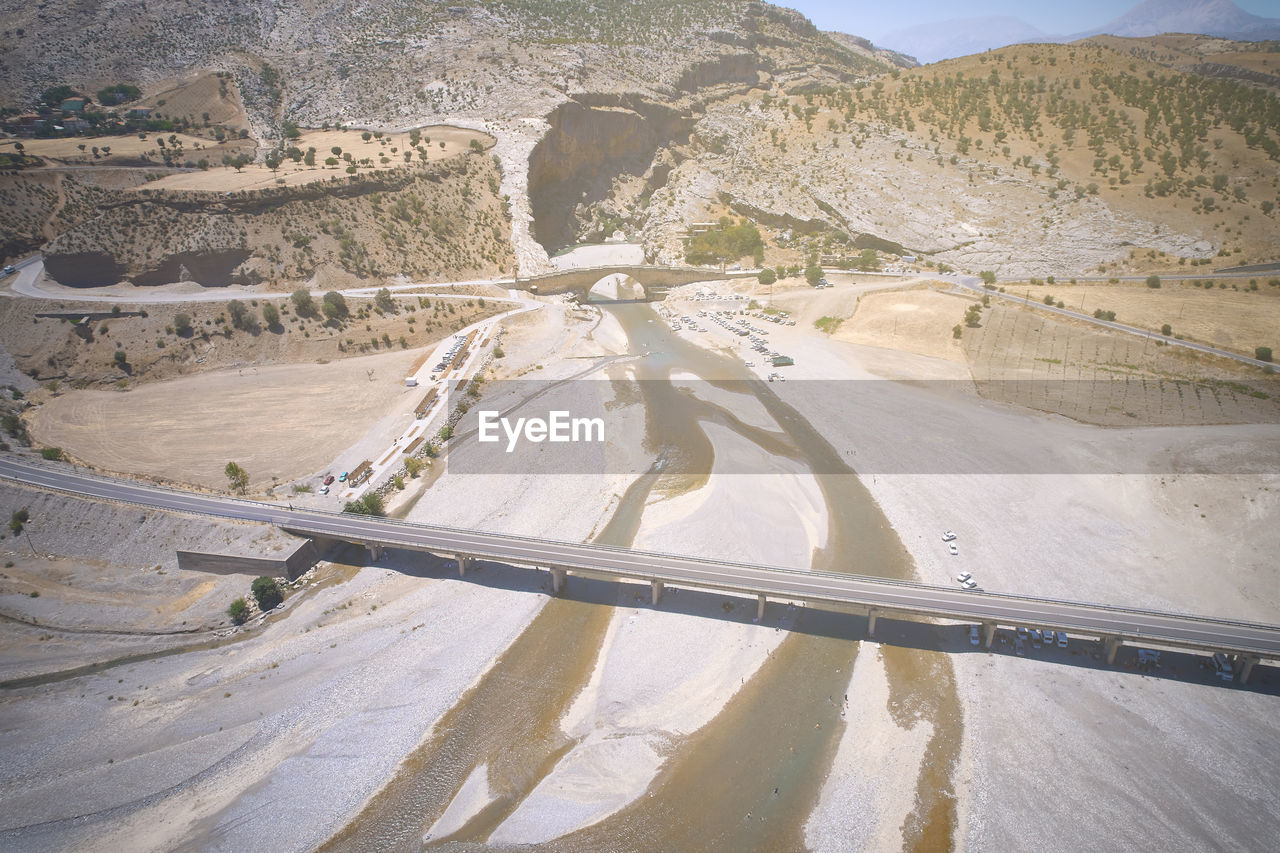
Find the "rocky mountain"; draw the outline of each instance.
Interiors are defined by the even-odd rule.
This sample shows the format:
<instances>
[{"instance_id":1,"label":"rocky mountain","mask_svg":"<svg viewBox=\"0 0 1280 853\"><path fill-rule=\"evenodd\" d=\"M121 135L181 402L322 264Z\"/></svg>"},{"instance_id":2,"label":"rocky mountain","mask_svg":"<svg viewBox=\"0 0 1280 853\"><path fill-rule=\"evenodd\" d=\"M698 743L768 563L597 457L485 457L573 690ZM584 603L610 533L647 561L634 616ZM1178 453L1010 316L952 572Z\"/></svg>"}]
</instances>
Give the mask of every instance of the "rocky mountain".
<instances>
[{"instance_id":1,"label":"rocky mountain","mask_svg":"<svg viewBox=\"0 0 1280 853\"><path fill-rule=\"evenodd\" d=\"M253 275L283 287L330 264L351 275L379 278L397 271L440 278L488 269L547 270L552 252L622 231L657 261L680 262L689 225L738 215L766 231L765 262L795 264L816 253L839 258L866 249L919 254L933 262L1012 273L1073 275L1124 264L1139 247L1198 265L1224 253L1237 263L1266 259L1280 241L1275 210L1280 141L1269 53L1247 46L1176 61L1100 43L1024 46L920 68L857 37L823 34L796 12L758 2L645 0L460 0L406 5L396 0L306 0L290 8L265 0L237 0L218 27L208 23L210 3L188 0L114 8L52 0L35 7L7 3L0 85L16 106L28 105L47 86L63 83L91 92L110 83L136 84L162 110L168 85L191 78L224 83L262 162L288 128L339 125L383 131L445 124L486 131L495 144L459 175L433 177L406 163L403 186L375 187L355 200L321 199L277 189L224 206L216 233L198 221L209 201L147 187L147 204L120 201L51 243L60 254L147 281L214 263L219 276ZM442 243L417 244L405 223L450 212L460 218L448 229L476 251L450 254ZM140 245L103 253L113 235L137 235Z\"/></svg>"},{"instance_id":2,"label":"rocky mountain","mask_svg":"<svg viewBox=\"0 0 1280 853\"><path fill-rule=\"evenodd\" d=\"M881 43L913 56L926 63L964 56L1019 43L1064 43L1102 34L1126 37L1144 37L1167 33L1205 34L1238 40L1257 41L1280 39L1280 18L1261 17L1244 11L1231 0L1145 0L1122 15L1099 27L1073 34L1049 34L1022 20L1011 17L961 18L919 25L891 32L880 39Z\"/></svg>"},{"instance_id":3,"label":"rocky mountain","mask_svg":"<svg viewBox=\"0 0 1280 853\"><path fill-rule=\"evenodd\" d=\"M1013 17L979 17L954 19L918 25L894 31L882 37L881 42L914 57L924 64L950 58L968 55L1012 44L1056 40L1032 25Z\"/></svg>"},{"instance_id":4,"label":"rocky mountain","mask_svg":"<svg viewBox=\"0 0 1280 853\"><path fill-rule=\"evenodd\" d=\"M1240 40L1260 41L1280 38L1280 18L1266 18L1246 12L1230 0L1146 0L1100 28L1073 37L1105 34L1130 37L1154 36L1163 33L1185 33L1211 35Z\"/></svg>"}]
</instances>

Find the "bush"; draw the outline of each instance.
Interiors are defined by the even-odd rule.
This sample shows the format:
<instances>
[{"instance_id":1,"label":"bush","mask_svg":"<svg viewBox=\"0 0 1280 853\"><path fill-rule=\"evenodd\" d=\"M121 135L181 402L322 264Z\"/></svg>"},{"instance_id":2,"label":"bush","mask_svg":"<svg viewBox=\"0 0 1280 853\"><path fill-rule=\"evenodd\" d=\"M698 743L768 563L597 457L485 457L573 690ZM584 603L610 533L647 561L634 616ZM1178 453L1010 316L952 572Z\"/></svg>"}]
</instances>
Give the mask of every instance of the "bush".
<instances>
[{"instance_id":1,"label":"bush","mask_svg":"<svg viewBox=\"0 0 1280 853\"><path fill-rule=\"evenodd\" d=\"M764 268L758 275L759 283L763 285L773 285L777 280L777 276L775 270L768 268Z\"/></svg>"},{"instance_id":2,"label":"bush","mask_svg":"<svg viewBox=\"0 0 1280 853\"><path fill-rule=\"evenodd\" d=\"M1168 336L1172 335L1172 329L1171 324L1163 324L1161 328L1161 335Z\"/></svg>"},{"instance_id":3,"label":"bush","mask_svg":"<svg viewBox=\"0 0 1280 853\"><path fill-rule=\"evenodd\" d=\"M369 493L360 498L349 502L344 505L343 512L348 513L380 517L385 515L385 507L382 497L374 493Z\"/></svg>"},{"instance_id":4,"label":"bush","mask_svg":"<svg viewBox=\"0 0 1280 853\"><path fill-rule=\"evenodd\" d=\"M233 461L229 461L224 468L224 473L228 480L230 488L239 494L245 494L249 481L249 475L247 471Z\"/></svg>"},{"instance_id":5,"label":"bush","mask_svg":"<svg viewBox=\"0 0 1280 853\"><path fill-rule=\"evenodd\" d=\"M176 334L183 337L188 337L193 333L192 320L189 314L180 312L174 315L173 323Z\"/></svg>"},{"instance_id":6,"label":"bush","mask_svg":"<svg viewBox=\"0 0 1280 853\"><path fill-rule=\"evenodd\" d=\"M961 325L957 324L958 325L953 326L952 333L954 339L961 339L962 337L963 330Z\"/></svg>"},{"instance_id":7,"label":"bush","mask_svg":"<svg viewBox=\"0 0 1280 853\"><path fill-rule=\"evenodd\" d=\"M263 319L269 328L274 329L280 326L280 316L279 311L273 303L269 302L265 302L262 309Z\"/></svg>"},{"instance_id":8,"label":"bush","mask_svg":"<svg viewBox=\"0 0 1280 853\"><path fill-rule=\"evenodd\" d=\"M264 612L271 610L283 602L283 594L273 577L263 576L257 578L252 582L251 591L260 609Z\"/></svg>"},{"instance_id":9,"label":"bush","mask_svg":"<svg viewBox=\"0 0 1280 853\"><path fill-rule=\"evenodd\" d=\"M1151 275L1146 279L1146 283L1149 288L1156 289L1161 288L1161 281L1158 275Z\"/></svg>"},{"instance_id":10,"label":"bush","mask_svg":"<svg viewBox=\"0 0 1280 853\"><path fill-rule=\"evenodd\" d=\"M299 288L292 293L290 298L295 308L295 312L301 317L310 317L316 315L316 309L314 301L309 291L304 288Z\"/></svg>"},{"instance_id":11,"label":"bush","mask_svg":"<svg viewBox=\"0 0 1280 853\"><path fill-rule=\"evenodd\" d=\"M9 524L9 528L12 534L16 536L22 533L24 526L30 519L28 508L23 508L12 512Z\"/></svg>"},{"instance_id":12,"label":"bush","mask_svg":"<svg viewBox=\"0 0 1280 853\"><path fill-rule=\"evenodd\" d=\"M247 603L242 596L232 601L227 610L233 624L238 626L244 624L247 620L249 615L249 611Z\"/></svg>"},{"instance_id":13,"label":"bush","mask_svg":"<svg viewBox=\"0 0 1280 853\"><path fill-rule=\"evenodd\" d=\"M60 448L52 447L42 448L40 451L41 456L46 460L55 461L62 461L65 457L63 452Z\"/></svg>"},{"instance_id":14,"label":"bush","mask_svg":"<svg viewBox=\"0 0 1280 853\"><path fill-rule=\"evenodd\" d=\"M326 317L332 320L342 320L349 316L349 309L342 294L335 291L330 291L324 294L322 302L322 309Z\"/></svg>"},{"instance_id":15,"label":"bush","mask_svg":"<svg viewBox=\"0 0 1280 853\"><path fill-rule=\"evenodd\" d=\"M1255 358L1261 361L1268 362L1272 362L1272 349L1269 347L1261 346L1255 348Z\"/></svg>"}]
</instances>

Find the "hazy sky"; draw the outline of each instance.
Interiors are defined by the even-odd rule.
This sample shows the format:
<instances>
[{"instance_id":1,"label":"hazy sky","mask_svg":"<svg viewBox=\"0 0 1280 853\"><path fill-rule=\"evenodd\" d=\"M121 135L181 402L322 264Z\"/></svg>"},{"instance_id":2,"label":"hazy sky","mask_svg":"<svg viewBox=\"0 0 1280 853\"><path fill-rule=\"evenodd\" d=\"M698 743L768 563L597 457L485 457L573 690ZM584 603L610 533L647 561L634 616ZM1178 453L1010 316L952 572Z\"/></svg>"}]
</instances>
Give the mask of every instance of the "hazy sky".
<instances>
[{"instance_id":1,"label":"hazy sky","mask_svg":"<svg viewBox=\"0 0 1280 853\"><path fill-rule=\"evenodd\" d=\"M962 17L1008 16L1018 18L1050 34L1069 34L1100 26L1137 5L1140 0L1074 0L1052 3L1041 0L973 0L963 4L948 0L897 0L891 3L880 0L773 0L773 2L799 10L822 29L843 31L875 40L889 32L910 26ZM1235 0L1237 5L1248 12L1266 17L1280 17L1280 0Z\"/></svg>"}]
</instances>

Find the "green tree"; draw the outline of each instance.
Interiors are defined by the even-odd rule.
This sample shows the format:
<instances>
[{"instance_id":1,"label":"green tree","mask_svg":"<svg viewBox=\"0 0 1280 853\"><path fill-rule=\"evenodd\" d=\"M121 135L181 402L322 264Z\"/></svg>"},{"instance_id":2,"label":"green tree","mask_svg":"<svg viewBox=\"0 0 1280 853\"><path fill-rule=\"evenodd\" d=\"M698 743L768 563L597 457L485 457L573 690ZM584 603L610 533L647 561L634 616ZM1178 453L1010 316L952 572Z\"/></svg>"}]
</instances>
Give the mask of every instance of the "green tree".
<instances>
[{"instance_id":1,"label":"green tree","mask_svg":"<svg viewBox=\"0 0 1280 853\"><path fill-rule=\"evenodd\" d=\"M823 277L823 271L817 264L809 264L805 270L805 277L807 282L812 286L816 286Z\"/></svg>"},{"instance_id":2,"label":"green tree","mask_svg":"<svg viewBox=\"0 0 1280 853\"><path fill-rule=\"evenodd\" d=\"M316 307L313 299L309 291L304 288L299 288L292 293L290 298L298 315L304 317L311 317L316 315Z\"/></svg>"},{"instance_id":3,"label":"green tree","mask_svg":"<svg viewBox=\"0 0 1280 853\"><path fill-rule=\"evenodd\" d=\"M995 284L997 280L997 277L994 271L988 270L984 270L978 273L984 284L990 286Z\"/></svg>"},{"instance_id":4,"label":"green tree","mask_svg":"<svg viewBox=\"0 0 1280 853\"><path fill-rule=\"evenodd\" d=\"M9 528L12 534L16 536L22 533L25 525L30 520L29 510L26 508L22 508L12 512L9 524Z\"/></svg>"},{"instance_id":5,"label":"green tree","mask_svg":"<svg viewBox=\"0 0 1280 853\"><path fill-rule=\"evenodd\" d=\"M857 265L860 270L871 271L879 269L879 261L875 249L868 248L861 251Z\"/></svg>"},{"instance_id":6,"label":"green tree","mask_svg":"<svg viewBox=\"0 0 1280 853\"><path fill-rule=\"evenodd\" d=\"M184 312L179 312L174 315L173 323L175 331L179 336L186 337L190 336L193 332L192 321L190 315Z\"/></svg>"},{"instance_id":7,"label":"green tree","mask_svg":"<svg viewBox=\"0 0 1280 853\"><path fill-rule=\"evenodd\" d=\"M239 300L232 300L227 303L227 311L231 318L233 326L237 329L244 331L248 331L252 326L249 309L244 303Z\"/></svg>"},{"instance_id":8,"label":"green tree","mask_svg":"<svg viewBox=\"0 0 1280 853\"><path fill-rule=\"evenodd\" d=\"M1272 362L1272 347L1260 346L1255 348L1255 358L1260 361L1267 362Z\"/></svg>"},{"instance_id":9,"label":"green tree","mask_svg":"<svg viewBox=\"0 0 1280 853\"><path fill-rule=\"evenodd\" d=\"M1168 336L1172 335L1172 329L1171 324L1162 324L1161 331L1161 335Z\"/></svg>"},{"instance_id":10,"label":"green tree","mask_svg":"<svg viewBox=\"0 0 1280 853\"><path fill-rule=\"evenodd\" d=\"M268 169L273 172L277 171L282 163L283 158L281 152L277 149L273 149L265 155L264 162Z\"/></svg>"},{"instance_id":11,"label":"green tree","mask_svg":"<svg viewBox=\"0 0 1280 853\"><path fill-rule=\"evenodd\" d=\"M389 289L384 287L378 290L374 300L376 307L385 312L391 313L395 311L396 305Z\"/></svg>"},{"instance_id":12,"label":"green tree","mask_svg":"<svg viewBox=\"0 0 1280 853\"><path fill-rule=\"evenodd\" d=\"M303 158L303 163L307 166L314 166L316 159L316 152L314 147L309 147Z\"/></svg>"},{"instance_id":13,"label":"green tree","mask_svg":"<svg viewBox=\"0 0 1280 853\"><path fill-rule=\"evenodd\" d=\"M264 612L271 610L283 602L283 594L279 586L273 578L266 576L260 576L251 583L251 591L260 609Z\"/></svg>"},{"instance_id":14,"label":"green tree","mask_svg":"<svg viewBox=\"0 0 1280 853\"><path fill-rule=\"evenodd\" d=\"M270 302L264 302L262 310L263 320L270 329L276 329L280 327L280 313L274 303Z\"/></svg>"},{"instance_id":15,"label":"green tree","mask_svg":"<svg viewBox=\"0 0 1280 853\"><path fill-rule=\"evenodd\" d=\"M347 513L374 516L385 516L385 508L382 496L371 492L358 499L349 501L344 505L343 512Z\"/></svg>"},{"instance_id":16,"label":"green tree","mask_svg":"<svg viewBox=\"0 0 1280 853\"><path fill-rule=\"evenodd\" d=\"M426 465L420 458L414 457L409 457L405 463L406 471L411 478L416 478L421 472Z\"/></svg>"},{"instance_id":17,"label":"green tree","mask_svg":"<svg viewBox=\"0 0 1280 853\"><path fill-rule=\"evenodd\" d=\"M227 610L233 624L238 626L243 624L247 621L249 614L248 604L242 596L232 601Z\"/></svg>"},{"instance_id":18,"label":"green tree","mask_svg":"<svg viewBox=\"0 0 1280 853\"><path fill-rule=\"evenodd\" d=\"M249 473L234 461L229 461L224 468L224 473L232 490L242 495L246 493L249 481Z\"/></svg>"},{"instance_id":19,"label":"green tree","mask_svg":"<svg viewBox=\"0 0 1280 853\"><path fill-rule=\"evenodd\" d=\"M758 275L759 283L763 285L773 285L777 280L777 276L775 270L768 268L764 268Z\"/></svg>"},{"instance_id":20,"label":"green tree","mask_svg":"<svg viewBox=\"0 0 1280 853\"><path fill-rule=\"evenodd\" d=\"M322 309L326 317L332 320L341 320L349 316L349 309L342 294L335 291L330 291L324 294L322 301Z\"/></svg>"}]
</instances>

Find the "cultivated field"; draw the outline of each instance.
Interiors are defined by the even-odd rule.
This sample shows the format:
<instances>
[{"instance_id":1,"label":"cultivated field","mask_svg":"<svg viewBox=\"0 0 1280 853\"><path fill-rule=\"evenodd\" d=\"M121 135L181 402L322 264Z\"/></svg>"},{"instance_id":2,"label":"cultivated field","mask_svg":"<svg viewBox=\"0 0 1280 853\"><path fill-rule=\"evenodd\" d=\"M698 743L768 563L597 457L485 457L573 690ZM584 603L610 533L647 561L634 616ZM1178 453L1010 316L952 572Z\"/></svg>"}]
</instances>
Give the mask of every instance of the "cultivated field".
<instances>
[{"instance_id":1,"label":"cultivated field","mask_svg":"<svg viewBox=\"0 0 1280 853\"><path fill-rule=\"evenodd\" d=\"M1241 370L1231 364L1177 347L1163 346L1136 336L1114 333L1081 322L1059 321L1026 310L994 304L983 313L980 328L965 328L963 342L970 369L983 395L1086 422L1118 426L1236 423L1275 423L1280 421L1280 381L1252 369Z\"/></svg>"},{"instance_id":2,"label":"cultivated field","mask_svg":"<svg viewBox=\"0 0 1280 853\"><path fill-rule=\"evenodd\" d=\"M29 426L34 437L45 444L59 447L77 459L103 470L132 473L214 488L226 488L225 463L234 460L250 473L253 489L265 489L275 479L285 482L318 470L359 439L407 392L402 379L418 353L406 351L319 364L299 364L241 368L145 385L129 392L79 391L52 399L32 413Z\"/></svg>"},{"instance_id":3,"label":"cultivated field","mask_svg":"<svg viewBox=\"0 0 1280 853\"><path fill-rule=\"evenodd\" d=\"M232 191L266 188L279 185L296 186L346 175L349 165L344 155L349 154L359 171L388 169L406 164L405 154L414 163L443 159L468 150L473 140L488 148L493 144L492 138L480 132L451 127L442 126L423 128L418 146L411 146L409 133L369 134L368 141L363 138L366 132L357 130L321 130L305 132L300 138L288 143L305 153L310 148L315 148L315 166L308 166L303 162L285 158L275 172L260 164L252 164L239 171L225 167L196 172L171 175L146 185L147 189L214 191ZM326 159L334 159L335 163L327 165ZM333 148L341 149L336 155Z\"/></svg>"},{"instance_id":4,"label":"cultivated field","mask_svg":"<svg viewBox=\"0 0 1280 853\"><path fill-rule=\"evenodd\" d=\"M1280 274L1261 274L1255 281L1257 290L1250 290L1250 279L1202 279L1206 286L1196 287L1189 281L1163 281L1159 289L1148 288L1142 281L1120 284L1057 284L1032 287L1024 284L1005 284L1008 292L1038 300L1050 295L1063 302L1066 308L1092 315L1097 310L1114 311L1118 322L1158 331L1168 323L1174 334L1253 357L1255 346L1270 346L1280 353L1280 286L1267 284L1272 280L1280 282Z\"/></svg>"}]
</instances>

